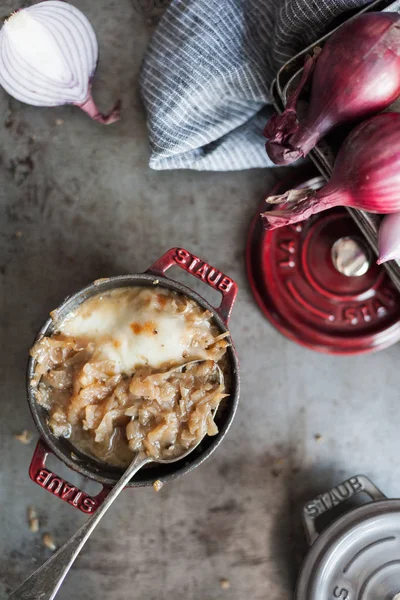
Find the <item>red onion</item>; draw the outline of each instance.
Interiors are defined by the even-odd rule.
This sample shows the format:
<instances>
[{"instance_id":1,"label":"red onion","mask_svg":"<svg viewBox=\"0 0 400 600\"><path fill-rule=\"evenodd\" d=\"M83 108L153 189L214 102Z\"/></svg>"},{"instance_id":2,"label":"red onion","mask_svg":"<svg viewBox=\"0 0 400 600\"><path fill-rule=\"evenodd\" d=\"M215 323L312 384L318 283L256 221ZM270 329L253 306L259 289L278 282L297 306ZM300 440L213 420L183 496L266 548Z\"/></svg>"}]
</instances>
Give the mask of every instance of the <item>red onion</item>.
<instances>
[{"instance_id":1,"label":"red onion","mask_svg":"<svg viewBox=\"0 0 400 600\"><path fill-rule=\"evenodd\" d=\"M267 199L267 203L283 205L277 209L262 214L267 229L272 229L304 220L314 214L338 205L348 206L374 213L392 213L400 211L400 113L387 112L373 117L357 126L347 137L338 154L330 181L317 191L310 189L291 190L280 196L272 196Z\"/></svg>"},{"instance_id":2,"label":"red onion","mask_svg":"<svg viewBox=\"0 0 400 600\"><path fill-rule=\"evenodd\" d=\"M67 104L74 104L86 112L91 118L104 124L111 124L119 119L119 102L108 115L102 115L96 106L91 94L91 82L96 68L98 57L98 46L96 36L92 26L83 13L68 3L57 0L48 0L13 13L5 22L0 32L0 83L11 96L30 105L48 107Z\"/></svg>"},{"instance_id":3,"label":"red onion","mask_svg":"<svg viewBox=\"0 0 400 600\"><path fill-rule=\"evenodd\" d=\"M378 264L381 264L390 260L400 258L400 212L391 214L384 217L379 230L379 253Z\"/></svg>"},{"instance_id":4,"label":"red onion","mask_svg":"<svg viewBox=\"0 0 400 600\"><path fill-rule=\"evenodd\" d=\"M290 98L286 109L282 115L274 115L265 128L264 134L269 140L266 145L267 154L275 164L284 165L289 164L304 156L336 125L370 115L387 108L400 94L400 15L396 13L382 12L361 15L342 26L331 36L317 56L309 57L306 61L301 82ZM314 69L310 102L305 119L298 123L296 111L298 97Z\"/></svg>"}]
</instances>

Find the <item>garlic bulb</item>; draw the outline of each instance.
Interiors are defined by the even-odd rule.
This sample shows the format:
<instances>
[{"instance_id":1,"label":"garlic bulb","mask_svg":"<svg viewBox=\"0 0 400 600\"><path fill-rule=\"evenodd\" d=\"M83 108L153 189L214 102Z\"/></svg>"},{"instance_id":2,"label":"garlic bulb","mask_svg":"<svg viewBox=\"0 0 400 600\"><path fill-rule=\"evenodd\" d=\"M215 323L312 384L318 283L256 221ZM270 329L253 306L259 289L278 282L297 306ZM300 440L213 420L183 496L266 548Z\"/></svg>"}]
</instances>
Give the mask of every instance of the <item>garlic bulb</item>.
<instances>
[{"instance_id":1,"label":"garlic bulb","mask_svg":"<svg viewBox=\"0 0 400 600\"><path fill-rule=\"evenodd\" d=\"M104 124L110 124L119 119L119 102L110 114L105 116L100 113L93 100L91 93L91 81L96 69L98 57L98 45L96 35L92 26L84 14L72 5L59 0L48 0L13 13L5 22L0 32L0 83L9 94L20 101L31 105L48 107L67 104L74 104L89 114L90 117Z\"/></svg>"}]
</instances>

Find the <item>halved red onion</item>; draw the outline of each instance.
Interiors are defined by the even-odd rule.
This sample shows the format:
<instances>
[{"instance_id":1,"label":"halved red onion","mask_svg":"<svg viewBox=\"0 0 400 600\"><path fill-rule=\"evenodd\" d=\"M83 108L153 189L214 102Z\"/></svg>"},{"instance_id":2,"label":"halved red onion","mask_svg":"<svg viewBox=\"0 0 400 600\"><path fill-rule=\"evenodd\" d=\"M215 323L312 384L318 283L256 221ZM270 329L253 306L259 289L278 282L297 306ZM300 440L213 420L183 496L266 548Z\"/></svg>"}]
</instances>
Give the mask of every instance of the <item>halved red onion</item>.
<instances>
[{"instance_id":1,"label":"halved red onion","mask_svg":"<svg viewBox=\"0 0 400 600\"><path fill-rule=\"evenodd\" d=\"M5 22L0 32L0 83L9 94L20 101L31 105L49 107L67 104L74 104L86 112L91 118L104 124L111 124L120 118L119 102L108 115L101 114L92 98L91 89L91 81L96 69L98 57L98 45L96 35L90 22L82 12L68 3L58 0L48 0L13 13Z\"/></svg>"}]
</instances>

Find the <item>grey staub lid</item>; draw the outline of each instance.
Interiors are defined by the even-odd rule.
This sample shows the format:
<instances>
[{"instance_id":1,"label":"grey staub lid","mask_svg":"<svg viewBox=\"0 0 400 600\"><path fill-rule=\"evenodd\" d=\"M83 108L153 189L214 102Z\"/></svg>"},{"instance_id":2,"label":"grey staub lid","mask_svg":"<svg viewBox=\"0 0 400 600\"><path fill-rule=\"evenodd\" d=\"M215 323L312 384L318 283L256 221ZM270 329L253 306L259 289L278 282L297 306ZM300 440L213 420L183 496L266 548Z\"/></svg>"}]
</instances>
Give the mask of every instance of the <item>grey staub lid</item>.
<instances>
[{"instance_id":1,"label":"grey staub lid","mask_svg":"<svg viewBox=\"0 0 400 600\"><path fill-rule=\"evenodd\" d=\"M305 505L303 514L304 524L311 547L302 567L298 582L295 596L296 600L400 600L400 500L388 500L366 476L355 476L344 482ZM372 501L351 510L328 526L322 533L318 534L316 527L316 518L360 492L367 494Z\"/></svg>"}]
</instances>

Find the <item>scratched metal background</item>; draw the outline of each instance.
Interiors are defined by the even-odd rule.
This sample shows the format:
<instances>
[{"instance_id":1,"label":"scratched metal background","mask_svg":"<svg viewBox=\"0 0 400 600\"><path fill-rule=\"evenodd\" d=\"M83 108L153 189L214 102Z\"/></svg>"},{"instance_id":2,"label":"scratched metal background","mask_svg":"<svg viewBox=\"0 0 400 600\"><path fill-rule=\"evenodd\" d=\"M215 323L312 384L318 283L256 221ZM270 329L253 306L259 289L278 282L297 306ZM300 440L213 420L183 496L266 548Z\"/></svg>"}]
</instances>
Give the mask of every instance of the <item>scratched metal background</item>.
<instances>
[{"instance_id":1,"label":"scratched metal background","mask_svg":"<svg viewBox=\"0 0 400 600\"><path fill-rule=\"evenodd\" d=\"M41 534L49 531L60 544L74 532L85 516L28 481L27 470L34 444L22 446L13 435L32 425L25 398L24 373L28 349L34 334L48 312L70 292L98 277L143 270L172 245L181 245L210 261L237 280L241 289L230 327L241 359L243 387L240 411L227 439L215 456L198 470L157 493L150 489L125 492L93 535L67 579L58 598L98 599L191 600L266 600L290 600L301 558L306 549L300 522L301 502L358 471L367 474L390 496L400 495L399 467L399 345L376 355L344 358L314 354L285 340L265 321L254 304L246 280L243 255L248 224L265 191L282 171L259 171L225 174L151 172L147 167L148 154L145 121L136 86L139 65L153 26L166 2L145 0L75 0L75 4L89 16L99 35L101 58L94 94L105 109L120 95L124 105L122 122L107 129L92 122L75 108L41 110L19 104L0 93L0 600L6 600L8 593L50 554L41 544ZM31 534L26 521L27 505L36 505L40 515L41 533ZM0 12L6 14L20 6L15 0L3 0ZM230 579L230 590L220 588L220 578ZM84 486L57 465L61 474Z\"/></svg>"}]
</instances>

